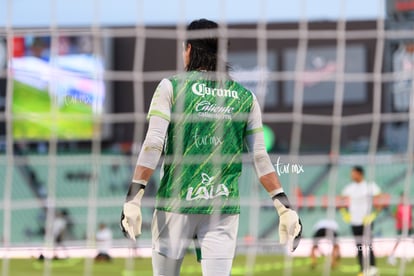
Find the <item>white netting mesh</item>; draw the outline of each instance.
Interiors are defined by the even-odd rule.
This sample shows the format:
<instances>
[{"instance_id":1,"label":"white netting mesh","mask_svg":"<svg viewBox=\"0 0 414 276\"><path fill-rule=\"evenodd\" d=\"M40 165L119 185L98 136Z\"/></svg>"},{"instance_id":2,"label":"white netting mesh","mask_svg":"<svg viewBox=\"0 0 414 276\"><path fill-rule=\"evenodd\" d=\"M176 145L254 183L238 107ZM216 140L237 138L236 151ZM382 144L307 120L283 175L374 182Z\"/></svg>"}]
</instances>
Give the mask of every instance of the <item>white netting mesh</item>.
<instances>
[{"instance_id":1,"label":"white netting mesh","mask_svg":"<svg viewBox=\"0 0 414 276\"><path fill-rule=\"evenodd\" d=\"M71 220L66 242L69 254L95 256L95 235L99 222L105 222L113 231L115 241L113 253L120 256L134 256L126 248L130 246L118 230L118 222L122 205L139 149L145 135L146 113L157 82L182 70L182 42L188 35L185 30L186 22L164 27L145 26L140 18L135 26L119 28L98 26L96 19L91 26L83 28L63 28L55 24L45 28L15 28L10 25L0 30L0 48L6 46L7 62L0 70L2 105L1 109L0 208L2 256L53 254L53 227L56 210L66 210ZM350 229L337 214L336 197L349 181L349 172L353 165L365 166L367 179L377 182L389 198L375 225L375 248L386 248L376 254L384 257L391 251L395 235L392 208L398 203L401 191L412 195L414 131L414 49L410 41L414 35L413 28L389 30L383 17L373 21L347 21L343 13L336 22L310 22L303 16L297 23L268 23L263 15L256 24L236 24L220 19L220 53L231 63L233 77L255 91L263 110L263 121L269 128L269 152L286 191L299 210L304 226L305 241L296 254L308 256L313 224L321 217L337 218L346 254L353 254ZM243 275L259 275L264 268L256 265L257 255L277 252L277 221L268 196L258 183L248 156L244 156L244 169L240 182L242 213L240 219L238 253L247 255ZM146 192L143 202L144 230L138 244L137 254L146 255L150 246L150 226L155 192L154 188ZM2 258L2 275L13 275L8 258ZM92 275L93 259L88 259L83 270L83 275ZM134 270L134 259L127 259L125 270ZM43 267L44 275L53 275L51 265ZM397 272L403 275L407 264L402 261ZM155 188L160 179L156 172L151 183ZM288 275L295 275L294 267L283 270ZM400 249L397 253L401 256L413 253ZM260 1L261 9L265 15L266 1ZM332 272L327 265L324 276ZM285 264L293 261L286 257Z\"/></svg>"}]
</instances>

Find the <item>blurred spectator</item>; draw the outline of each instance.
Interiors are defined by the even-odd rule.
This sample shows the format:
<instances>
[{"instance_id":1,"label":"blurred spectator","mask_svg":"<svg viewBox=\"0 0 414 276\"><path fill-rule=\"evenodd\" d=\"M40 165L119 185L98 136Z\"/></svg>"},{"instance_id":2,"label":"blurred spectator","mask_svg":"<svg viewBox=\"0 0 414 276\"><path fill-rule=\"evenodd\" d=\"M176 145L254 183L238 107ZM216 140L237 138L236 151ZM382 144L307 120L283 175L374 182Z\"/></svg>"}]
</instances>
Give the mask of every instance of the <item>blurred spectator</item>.
<instances>
[{"instance_id":1,"label":"blurred spectator","mask_svg":"<svg viewBox=\"0 0 414 276\"><path fill-rule=\"evenodd\" d=\"M98 253L96 257L95 256L95 261L106 262L111 261L111 258L109 254L109 250L111 249L112 245L112 240L113 236L112 232L109 227L105 224L104 223L100 223L98 231L96 234L96 244Z\"/></svg>"},{"instance_id":2,"label":"blurred spectator","mask_svg":"<svg viewBox=\"0 0 414 276\"><path fill-rule=\"evenodd\" d=\"M50 38L48 37L35 37L32 42L32 44L30 48L31 54L33 56L42 59L46 61L49 61L50 57Z\"/></svg>"},{"instance_id":3,"label":"blurred spectator","mask_svg":"<svg viewBox=\"0 0 414 276\"><path fill-rule=\"evenodd\" d=\"M55 216L52 227L52 232L54 240L54 245L53 249L54 253L54 259L59 259L59 257L57 253L59 248L59 247L65 249L64 243L63 243L67 226L67 220L66 220L63 212L61 211L57 211L55 215Z\"/></svg>"},{"instance_id":4,"label":"blurred spectator","mask_svg":"<svg viewBox=\"0 0 414 276\"><path fill-rule=\"evenodd\" d=\"M312 235L313 244L310 255L311 259L311 264L312 268L315 268L317 264L318 251L322 253L319 247L319 242L323 239L327 239L332 243L331 262L331 266L332 268L336 267L338 262L340 258L340 250L338 242L337 244L338 229L339 227L336 221L331 219L321 219L314 225L313 230L313 237Z\"/></svg>"},{"instance_id":5,"label":"blurred spectator","mask_svg":"<svg viewBox=\"0 0 414 276\"><path fill-rule=\"evenodd\" d=\"M394 212L395 221L395 225L398 235L397 240L388 259L388 263L392 265L396 264L395 252L401 240L401 237L406 234L411 237L414 233L413 229L412 216L412 205L410 204L409 197L404 195L403 191L400 197L400 201L396 208Z\"/></svg>"},{"instance_id":6,"label":"blurred spectator","mask_svg":"<svg viewBox=\"0 0 414 276\"><path fill-rule=\"evenodd\" d=\"M65 238L69 239L73 239L74 237L74 223L71 215L68 209L62 209L61 213L66 222Z\"/></svg>"}]
</instances>

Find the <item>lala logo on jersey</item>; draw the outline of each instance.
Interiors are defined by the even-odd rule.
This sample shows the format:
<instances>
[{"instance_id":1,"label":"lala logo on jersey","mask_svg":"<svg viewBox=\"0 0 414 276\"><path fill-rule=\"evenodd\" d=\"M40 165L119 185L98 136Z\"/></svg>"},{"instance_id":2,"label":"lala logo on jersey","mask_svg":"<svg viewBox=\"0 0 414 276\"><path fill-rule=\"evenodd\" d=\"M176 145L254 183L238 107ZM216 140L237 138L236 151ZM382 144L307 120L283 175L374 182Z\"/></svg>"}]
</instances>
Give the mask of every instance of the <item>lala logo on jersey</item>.
<instances>
[{"instance_id":1,"label":"lala logo on jersey","mask_svg":"<svg viewBox=\"0 0 414 276\"><path fill-rule=\"evenodd\" d=\"M238 92L234 90L207 87L204 83L199 83L197 82L193 84L191 88L193 93L198 96L205 97L205 95L208 95L220 97L225 97L230 98L239 99Z\"/></svg>"},{"instance_id":2,"label":"lala logo on jersey","mask_svg":"<svg viewBox=\"0 0 414 276\"><path fill-rule=\"evenodd\" d=\"M213 184L214 177L210 177L209 175L205 173L201 173L202 182L201 180L201 182L202 186L200 186L195 189L192 187L189 188L187 192L186 199L187 201L191 201L201 199L210 200L208 199L213 199L217 197L222 196L228 197L229 195L229 191L228 189L223 183L216 185Z\"/></svg>"}]
</instances>

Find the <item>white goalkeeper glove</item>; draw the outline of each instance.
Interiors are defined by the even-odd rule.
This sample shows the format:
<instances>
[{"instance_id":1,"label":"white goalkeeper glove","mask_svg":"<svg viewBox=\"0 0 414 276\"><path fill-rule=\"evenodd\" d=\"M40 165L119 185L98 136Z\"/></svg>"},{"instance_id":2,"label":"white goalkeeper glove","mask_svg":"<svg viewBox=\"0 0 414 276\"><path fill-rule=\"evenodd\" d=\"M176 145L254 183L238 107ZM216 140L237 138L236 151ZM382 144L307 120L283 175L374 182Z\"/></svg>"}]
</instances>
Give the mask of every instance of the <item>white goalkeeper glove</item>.
<instances>
[{"instance_id":1,"label":"white goalkeeper glove","mask_svg":"<svg viewBox=\"0 0 414 276\"><path fill-rule=\"evenodd\" d=\"M280 243L288 246L288 251L293 252L298 247L301 237L302 229L302 225L299 217L298 216L297 212L292 209L291 208L289 201L286 195L283 191L283 189L278 189L274 196L272 197L274 205L279 215L279 233Z\"/></svg>"},{"instance_id":2,"label":"white goalkeeper glove","mask_svg":"<svg viewBox=\"0 0 414 276\"><path fill-rule=\"evenodd\" d=\"M147 182L148 181L140 180L138 181L133 181L130 185L127 196L125 202L123 206L123 210L121 216L120 227L125 237L129 238L135 241L137 236L141 234L142 219L141 208L141 202Z\"/></svg>"}]
</instances>

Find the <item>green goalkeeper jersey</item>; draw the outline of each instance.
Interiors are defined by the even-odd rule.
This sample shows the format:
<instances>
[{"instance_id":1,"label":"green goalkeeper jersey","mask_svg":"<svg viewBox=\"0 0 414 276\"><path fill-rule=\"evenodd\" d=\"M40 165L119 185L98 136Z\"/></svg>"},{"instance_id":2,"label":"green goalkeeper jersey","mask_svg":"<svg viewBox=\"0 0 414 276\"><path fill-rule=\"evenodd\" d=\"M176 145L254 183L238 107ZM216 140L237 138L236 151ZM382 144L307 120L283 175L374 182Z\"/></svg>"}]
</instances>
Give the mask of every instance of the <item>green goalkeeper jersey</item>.
<instances>
[{"instance_id":1,"label":"green goalkeeper jersey","mask_svg":"<svg viewBox=\"0 0 414 276\"><path fill-rule=\"evenodd\" d=\"M227 79L218 80L211 73L194 71L175 76L169 79L170 94L165 91L159 86L154 94L150 109L149 116L160 116L170 121L166 137L164 152L164 161L161 170L161 180L157 195L156 209L160 210L192 214L205 214L220 213L235 214L240 213L238 180L242 169L242 153L244 149L244 139L249 131L247 127L248 116L253 105L254 95L237 82Z\"/></svg>"}]
</instances>

